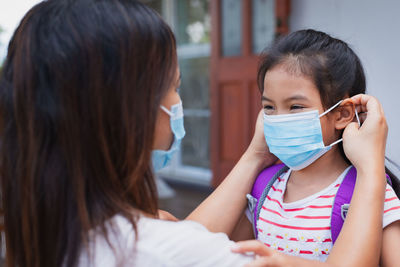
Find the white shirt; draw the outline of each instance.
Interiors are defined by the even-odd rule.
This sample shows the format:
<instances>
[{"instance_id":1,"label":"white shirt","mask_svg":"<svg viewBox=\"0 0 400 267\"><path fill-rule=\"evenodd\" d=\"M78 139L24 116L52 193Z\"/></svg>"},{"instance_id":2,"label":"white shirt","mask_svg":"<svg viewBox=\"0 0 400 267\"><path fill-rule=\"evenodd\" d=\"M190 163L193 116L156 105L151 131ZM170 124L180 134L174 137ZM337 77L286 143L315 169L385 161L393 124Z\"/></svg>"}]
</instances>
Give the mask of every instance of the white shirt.
<instances>
[{"instance_id":1,"label":"white shirt","mask_svg":"<svg viewBox=\"0 0 400 267\"><path fill-rule=\"evenodd\" d=\"M319 192L300 200L289 203L284 203L283 199L288 179L290 176L291 170L284 173L275 181L264 202L257 223L258 235L258 239L268 246L275 249L291 255L299 256L310 259L322 261L326 260L332 247L331 229L330 225L331 221L332 206L339 187L350 167L349 167L330 185ZM400 220L400 202L390 185L387 185L386 192L386 198L384 206L383 228L395 221Z\"/></svg>"},{"instance_id":2,"label":"white shirt","mask_svg":"<svg viewBox=\"0 0 400 267\"><path fill-rule=\"evenodd\" d=\"M220 233L211 233L205 227L198 223L190 221L173 222L141 217L137 223L138 235L138 240L135 242L135 233L131 225L124 217L117 215L110 220L106 225L109 232L109 239L114 249L109 246L101 234L93 232L89 234L90 241L89 245L93 261L89 262L90 256L85 249L82 253L80 259L79 266L104 266L108 267L115 266L149 266L153 267L162 266L242 266L254 259L253 256L232 253L230 248L234 242L229 240L226 234Z\"/></svg>"}]
</instances>

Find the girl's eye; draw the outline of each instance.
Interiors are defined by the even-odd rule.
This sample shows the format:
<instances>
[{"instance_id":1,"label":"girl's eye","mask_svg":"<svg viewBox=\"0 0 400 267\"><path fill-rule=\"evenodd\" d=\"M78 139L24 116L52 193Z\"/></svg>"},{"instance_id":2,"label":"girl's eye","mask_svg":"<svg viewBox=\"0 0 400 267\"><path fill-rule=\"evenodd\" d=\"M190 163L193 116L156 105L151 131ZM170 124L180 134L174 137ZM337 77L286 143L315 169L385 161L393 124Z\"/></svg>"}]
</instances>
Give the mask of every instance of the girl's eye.
<instances>
[{"instance_id":1,"label":"girl's eye","mask_svg":"<svg viewBox=\"0 0 400 267\"><path fill-rule=\"evenodd\" d=\"M290 109L293 110L300 110L304 108L303 106L297 105L292 105Z\"/></svg>"},{"instance_id":2,"label":"girl's eye","mask_svg":"<svg viewBox=\"0 0 400 267\"><path fill-rule=\"evenodd\" d=\"M269 115L273 113L274 107L270 105L266 105L265 104L264 109L265 114Z\"/></svg>"},{"instance_id":3,"label":"girl's eye","mask_svg":"<svg viewBox=\"0 0 400 267\"><path fill-rule=\"evenodd\" d=\"M273 106L269 105L265 105L264 108L266 110L273 110Z\"/></svg>"}]
</instances>

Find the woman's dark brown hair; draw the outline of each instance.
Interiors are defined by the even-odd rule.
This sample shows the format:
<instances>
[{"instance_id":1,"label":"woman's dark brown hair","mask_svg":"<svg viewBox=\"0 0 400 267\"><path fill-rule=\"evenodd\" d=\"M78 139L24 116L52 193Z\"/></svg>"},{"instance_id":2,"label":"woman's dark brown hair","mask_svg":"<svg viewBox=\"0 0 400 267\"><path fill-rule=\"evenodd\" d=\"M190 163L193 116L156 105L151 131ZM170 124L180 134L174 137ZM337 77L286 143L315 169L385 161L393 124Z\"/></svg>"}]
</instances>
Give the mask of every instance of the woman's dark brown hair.
<instances>
[{"instance_id":1,"label":"woman's dark brown hair","mask_svg":"<svg viewBox=\"0 0 400 267\"><path fill-rule=\"evenodd\" d=\"M161 99L173 81L177 63L174 36L170 29L154 11L135 1L129 0L49 0L36 5L25 16L12 37L0 82L0 152L1 192L5 223L7 266L51 267L58 266L76 266L82 249L88 244L88 230L97 228L107 237L105 221L118 213L132 222L134 229L140 212L157 215L157 197L151 166L151 156L156 120Z\"/></svg>"}]
</instances>

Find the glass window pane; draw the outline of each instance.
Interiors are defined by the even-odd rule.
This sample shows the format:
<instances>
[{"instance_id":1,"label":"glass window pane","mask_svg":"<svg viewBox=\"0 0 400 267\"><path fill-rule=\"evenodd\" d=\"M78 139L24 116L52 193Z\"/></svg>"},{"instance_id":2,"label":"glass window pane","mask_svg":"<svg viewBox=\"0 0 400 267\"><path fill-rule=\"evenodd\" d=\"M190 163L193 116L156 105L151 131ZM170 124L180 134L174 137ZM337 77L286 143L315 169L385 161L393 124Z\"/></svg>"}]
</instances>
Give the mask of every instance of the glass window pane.
<instances>
[{"instance_id":1,"label":"glass window pane","mask_svg":"<svg viewBox=\"0 0 400 267\"><path fill-rule=\"evenodd\" d=\"M209 67L210 57L203 57L201 58L190 58L180 59L179 62L181 73L181 84L180 93L184 107L186 135L182 142L181 153L182 164L197 167L209 168L209 122L210 118L209 105Z\"/></svg>"},{"instance_id":2,"label":"glass window pane","mask_svg":"<svg viewBox=\"0 0 400 267\"><path fill-rule=\"evenodd\" d=\"M181 74L181 82L180 93L184 107L186 135L181 144L181 165L205 168L209 168L210 164L209 159L209 123L210 119L209 104L209 85L210 43L210 23L209 4L210 0L175 0L175 30L178 47L178 55Z\"/></svg>"},{"instance_id":3,"label":"glass window pane","mask_svg":"<svg viewBox=\"0 0 400 267\"><path fill-rule=\"evenodd\" d=\"M211 28L209 8L210 0L170 0L166 2L163 0L141 0L165 16L166 21L170 22L171 26L174 31L177 41L177 47L178 57L181 74L181 79L180 95L182 99L184 110L186 135L181 144L180 154L176 156L174 161L170 169L179 170L180 168L189 166L210 169L209 148L210 113L209 108L209 75L210 53L210 32Z\"/></svg>"},{"instance_id":4,"label":"glass window pane","mask_svg":"<svg viewBox=\"0 0 400 267\"><path fill-rule=\"evenodd\" d=\"M257 54L263 51L263 49L269 45L274 40L276 24L275 26L275 0L252 0L252 49L253 53Z\"/></svg>"},{"instance_id":5,"label":"glass window pane","mask_svg":"<svg viewBox=\"0 0 400 267\"><path fill-rule=\"evenodd\" d=\"M206 168L210 168L209 155L209 147L208 143L209 139L209 117L198 116L185 116L184 120L185 128L191 129L187 132L185 137L182 141L181 146L182 155L181 153L182 164L186 165Z\"/></svg>"},{"instance_id":6,"label":"glass window pane","mask_svg":"<svg viewBox=\"0 0 400 267\"><path fill-rule=\"evenodd\" d=\"M210 43L210 31L211 27L209 11L209 0L177 0L176 5L176 34L178 45L187 44L195 44Z\"/></svg>"},{"instance_id":7,"label":"glass window pane","mask_svg":"<svg viewBox=\"0 0 400 267\"><path fill-rule=\"evenodd\" d=\"M221 4L222 12L222 55L227 57L228 56L237 56L241 54L242 26L241 5L242 1L234 0L222 0L222 6Z\"/></svg>"},{"instance_id":8,"label":"glass window pane","mask_svg":"<svg viewBox=\"0 0 400 267\"><path fill-rule=\"evenodd\" d=\"M180 95L184 104L184 109L209 109L209 67L210 57L204 57L202 58L179 59L179 63L181 74L181 82Z\"/></svg>"}]
</instances>

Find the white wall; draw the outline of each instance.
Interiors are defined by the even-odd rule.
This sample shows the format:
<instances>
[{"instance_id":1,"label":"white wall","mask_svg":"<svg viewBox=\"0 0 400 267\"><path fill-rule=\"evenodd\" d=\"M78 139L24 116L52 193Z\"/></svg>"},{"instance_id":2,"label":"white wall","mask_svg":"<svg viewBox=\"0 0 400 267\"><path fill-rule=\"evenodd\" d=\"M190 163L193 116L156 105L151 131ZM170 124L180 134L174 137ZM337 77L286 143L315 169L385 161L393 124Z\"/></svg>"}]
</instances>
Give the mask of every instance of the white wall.
<instances>
[{"instance_id":1,"label":"white wall","mask_svg":"<svg viewBox=\"0 0 400 267\"><path fill-rule=\"evenodd\" d=\"M0 36L0 66L6 56L7 50L7 46L12 35L14 31L23 17L27 11L41 0L10 0L8 1L4 0L0 0L0 26L4 31Z\"/></svg>"},{"instance_id":2,"label":"white wall","mask_svg":"<svg viewBox=\"0 0 400 267\"><path fill-rule=\"evenodd\" d=\"M367 80L367 92L377 97L383 104L389 127L389 133L387 147L387 155L399 164L400 160L400 39L400 1L394 0L377 1L373 0L292 0L290 23L290 30L295 31L300 29L311 28L326 32L349 43L361 59L366 72Z\"/></svg>"}]
</instances>

